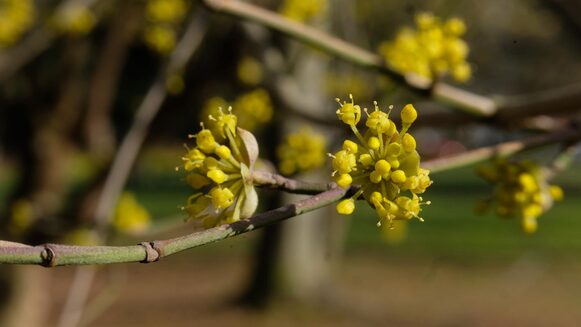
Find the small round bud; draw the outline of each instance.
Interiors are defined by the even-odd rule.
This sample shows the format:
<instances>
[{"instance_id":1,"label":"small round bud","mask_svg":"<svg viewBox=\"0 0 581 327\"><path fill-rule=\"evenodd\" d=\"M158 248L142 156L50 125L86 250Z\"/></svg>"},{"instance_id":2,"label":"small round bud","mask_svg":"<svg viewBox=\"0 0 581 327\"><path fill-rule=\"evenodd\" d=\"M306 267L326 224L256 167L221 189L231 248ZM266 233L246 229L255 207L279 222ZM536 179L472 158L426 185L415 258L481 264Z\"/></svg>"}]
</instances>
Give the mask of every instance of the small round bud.
<instances>
[{"instance_id":1,"label":"small round bud","mask_svg":"<svg viewBox=\"0 0 581 327\"><path fill-rule=\"evenodd\" d=\"M230 158L231 156L231 151L227 146L223 145L220 146L215 149L216 156L217 155L222 159L226 160Z\"/></svg>"},{"instance_id":2,"label":"small round bud","mask_svg":"<svg viewBox=\"0 0 581 327\"><path fill-rule=\"evenodd\" d=\"M341 201L337 204L336 209L339 214L348 215L352 214L355 208L355 204L354 200L351 198L349 199L345 199Z\"/></svg>"},{"instance_id":3,"label":"small round bud","mask_svg":"<svg viewBox=\"0 0 581 327\"><path fill-rule=\"evenodd\" d=\"M228 180L228 177L222 170L218 169L212 169L208 171L207 176L209 178L217 184L221 184Z\"/></svg>"},{"instance_id":4,"label":"small round bud","mask_svg":"<svg viewBox=\"0 0 581 327\"><path fill-rule=\"evenodd\" d=\"M208 154L212 153L216 146L216 142L210 130L206 129L202 129L196 136L196 142L198 147L204 152Z\"/></svg>"},{"instance_id":5,"label":"small round bud","mask_svg":"<svg viewBox=\"0 0 581 327\"><path fill-rule=\"evenodd\" d=\"M368 147L373 150L378 150L380 147L380 142L378 138L373 136L368 139Z\"/></svg>"},{"instance_id":6,"label":"small round bud","mask_svg":"<svg viewBox=\"0 0 581 327\"><path fill-rule=\"evenodd\" d=\"M373 159L371 155L367 153L364 153L366 154L362 154L359 158L359 161L362 165L366 167L370 166L373 162Z\"/></svg>"},{"instance_id":7,"label":"small round bud","mask_svg":"<svg viewBox=\"0 0 581 327\"><path fill-rule=\"evenodd\" d=\"M380 175L385 176L385 175L389 174L390 170L391 170L391 166L387 161L382 159L382 160L377 161L375 165L375 171L377 171Z\"/></svg>"},{"instance_id":8,"label":"small round bud","mask_svg":"<svg viewBox=\"0 0 581 327\"><path fill-rule=\"evenodd\" d=\"M353 153L357 153L358 149L358 145L354 142L349 140L345 140L343 144L343 145L342 149L349 152Z\"/></svg>"},{"instance_id":9,"label":"small round bud","mask_svg":"<svg viewBox=\"0 0 581 327\"><path fill-rule=\"evenodd\" d=\"M417 118L417 112L413 105L412 104L408 104L402 109L401 114L401 118L403 123L407 125L411 125Z\"/></svg>"},{"instance_id":10,"label":"small round bud","mask_svg":"<svg viewBox=\"0 0 581 327\"><path fill-rule=\"evenodd\" d=\"M373 192L370 197L370 201L377 207L383 201L383 197L380 192L376 192L378 191L374 192Z\"/></svg>"},{"instance_id":11,"label":"small round bud","mask_svg":"<svg viewBox=\"0 0 581 327\"><path fill-rule=\"evenodd\" d=\"M336 179L336 181L337 185L343 188L347 188L351 185L352 181L352 179L351 175L347 174L340 174Z\"/></svg>"},{"instance_id":12,"label":"small round bud","mask_svg":"<svg viewBox=\"0 0 581 327\"><path fill-rule=\"evenodd\" d=\"M402 137L402 142L403 148L405 152L411 152L415 150L416 148L416 141L414 137L411 134L407 133Z\"/></svg>"},{"instance_id":13,"label":"small round bud","mask_svg":"<svg viewBox=\"0 0 581 327\"><path fill-rule=\"evenodd\" d=\"M404 171L402 170L395 170L397 171L393 171L391 175L391 180L395 183L404 183L406 180L406 176Z\"/></svg>"}]
</instances>

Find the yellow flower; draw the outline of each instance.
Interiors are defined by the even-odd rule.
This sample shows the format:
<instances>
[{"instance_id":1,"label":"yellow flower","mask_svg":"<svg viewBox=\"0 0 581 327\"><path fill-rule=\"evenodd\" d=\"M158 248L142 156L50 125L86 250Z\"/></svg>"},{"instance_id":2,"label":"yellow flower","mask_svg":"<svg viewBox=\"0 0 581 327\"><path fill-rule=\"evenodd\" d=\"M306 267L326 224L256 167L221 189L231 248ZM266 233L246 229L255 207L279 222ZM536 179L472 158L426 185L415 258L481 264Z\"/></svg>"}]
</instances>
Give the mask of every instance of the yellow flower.
<instances>
[{"instance_id":1,"label":"yellow flower","mask_svg":"<svg viewBox=\"0 0 581 327\"><path fill-rule=\"evenodd\" d=\"M259 88L237 97L233 103L233 109L232 113L237 116L238 126L249 131L256 131L261 127L270 122L274 113L270 97L264 89ZM222 108L229 108L229 103L224 99L219 97L209 98L204 105L202 112L204 124L211 124L209 116L217 116Z\"/></svg>"},{"instance_id":2,"label":"yellow flower","mask_svg":"<svg viewBox=\"0 0 581 327\"><path fill-rule=\"evenodd\" d=\"M292 20L300 22L305 22L321 16L325 13L327 5L327 0L285 0L279 12L284 16Z\"/></svg>"},{"instance_id":3,"label":"yellow flower","mask_svg":"<svg viewBox=\"0 0 581 327\"><path fill-rule=\"evenodd\" d=\"M34 1L30 0L0 0L0 49L10 46L17 42L33 25L36 17L36 11Z\"/></svg>"},{"instance_id":4,"label":"yellow flower","mask_svg":"<svg viewBox=\"0 0 581 327\"><path fill-rule=\"evenodd\" d=\"M238 127L238 119L231 111L231 107L226 114L220 107L216 115L210 115L208 120L209 130L202 125L202 130L191 137L196 139L196 147L188 150L187 154L182 158L184 171L188 172L186 180L196 192L188 198L187 203L183 208L188 214L190 218L202 222L203 226L207 228L226 223L230 223L250 217L256 210L258 202L257 194L252 182L251 175L258 156L258 146L255 138L251 133Z\"/></svg>"},{"instance_id":5,"label":"yellow flower","mask_svg":"<svg viewBox=\"0 0 581 327\"><path fill-rule=\"evenodd\" d=\"M182 21L187 11L188 7L186 1L182 0L148 0L145 11L147 19L153 22L160 23L178 23Z\"/></svg>"},{"instance_id":6,"label":"yellow flower","mask_svg":"<svg viewBox=\"0 0 581 327\"><path fill-rule=\"evenodd\" d=\"M480 213L484 213L487 209L496 204L495 210L500 216L517 218L521 220L521 224L524 232L529 233L535 232L537 228L537 218L551 208L555 201L560 201L563 197L563 190L558 186L548 184L544 171L535 163L530 161L512 162L502 159L498 159L488 166L483 166L478 168L477 173L488 182L496 186L493 195L490 199L484 200L479 202L477 210Z\"/></svg>"},{"instance_id":7,"label":"yellow flower","mask_svg":"<svg viewBox=\"0 0 581 327\"><path fill-rule=\"evenodd\" d=\"M167 54L171 52L175 46L176 40L176 31L171 27L166 26L162 25L151 25L145 29L144 34L144 40L148 46L156 51L161 54Z\"/></svg>"},{"instance_id":8,"label":"yellow flower","mask_svg":"<svg viewBox=\"0 0 581 327\"><path fill-rule=\"evenodd\" d=\"M146 208L141 205L133 194L125 191L120 197L115 212L114 218L112 222L113 227L119 232L131 234L138 234L142 233L148 229L151 223L151 218Z\"/></svg>"},{"instance_id":9,"label":"yellow flower","mask_svg":"<svg viewBox=\"0 0 581 327\"><path fill-rule=\"evenodd\" d=\"M258 84L262 81L263 77L263 70L261 64L255 59L251 57L247 56L242 58L239 62L237 68L237 76L240 81L245 84L249 85L254 86Z\"/></svg>"},{"instance_id":10,"label":"yellow flower","mask_svg":"<svg viewBox=\"0 0 581 327\"><path fill-rule=\"evenodd\" d=\"M466 27L462 20L453 17L444 22L429 13L421 13L416 16L416 29L405 28L401 30L393 41L380 43L379 52L394 69L404 73L413 73L431 79L450 73L457 82L466 82L471 77L471 69L466 60L470 48L461 37L465 32Z\"/></svg>"},{"instance_id":11,"label":"yellow flower","mask_svg":"<svg viewBox=\"0 0 581 327\"><path fill-rule=\"evenodd\" d=\"M369 130L362 134L357 127L360 117L360 107L354 103L353 96L350 102L339 102L341 107L337 112L338 118L350 127L357 139L358 143L345 139L341 150L332 155L333 176L337 184L341 187L346 188L353 184L362 186L352 198L341 201L337 206L337 211L342 214L350 214L354 209L354 200L362 195L375 210L379 217L378 225L386 224L391 227L394 220L405 220L416 218L423 220L419 216L421 205L426 204L418 194L424 193L431 183L428 170L420 168L420 157L416 150L415 140L407 131L418 115L413 105L406 105L401 113L403 125L399 132L389 116L391 108L386 112L382 111L375 102L373 111L369 113L367 109L363 110L367 116L365 123Z\"/></svg>"},{"instance_id":12,"label":"yellow flower","mask_svg":"<svg viewBox=\"0 0 581 327\"><path fill-rule=\"evenodd\" d=\"M10 212L11 216L10 223L8 227L11 234L16 235L22 235L32 224L36 216L34 205L30 200L24 199L18 199L12 204Z\"/></svg>"},{"instance_id":13,"label":"yellow flower","mask_svg":"<svg viewBox=\"0 0 581 327\"><path fill-rule=\"evenodd\" d=\"M287 175L291 175L298 172L303 172L321 167L325 161L325 155L326 141L324 136L314 131L308 127L303 127L297 132L289 134L286 138L284 143L280 144L277 148L277 154L279 161L279 169L282 174Z\"/></svg>"},{"instance_id":14,"label":"yellow flower","mask_svg":"<svg viewBox=\"0 0 581 327\"><path fill-rule=\"evenodd\" d=\"M148 0L146 4L145 13L147 23L144 30L143 37L146 45L160 54L165 55L169 54L175 47L179 27L183 21L188 9L188 3L184 0ZM180 86L173 88L170 86L169 91L175 90L179 93Z\"/></svg>"}]
</instances>

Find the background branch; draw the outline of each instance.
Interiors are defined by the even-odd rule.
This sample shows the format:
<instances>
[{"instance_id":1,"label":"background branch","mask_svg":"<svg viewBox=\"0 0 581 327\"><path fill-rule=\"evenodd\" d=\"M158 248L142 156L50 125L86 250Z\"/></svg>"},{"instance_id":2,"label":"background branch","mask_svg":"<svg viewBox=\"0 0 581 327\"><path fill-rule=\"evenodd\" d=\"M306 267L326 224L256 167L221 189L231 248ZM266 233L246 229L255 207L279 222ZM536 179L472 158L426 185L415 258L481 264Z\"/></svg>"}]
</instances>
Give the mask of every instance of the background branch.
<instances>
[{"instance_id":1,"label":"background branch","mask_svg":"<svg viewBox=\"0 0 581 327\"><path fill-rule=\"evenodd\" d=\"M524 114L529 115L576 110L581 107L581 85L573 85L528 95L507 97L497 96L492 97L479 95L442 82L434 84L427 80L412 74L403 75L389 68L382 57L374 53L351 44L317 29L288 19L276 13L239 0L199 0L210 10L254 22L282 33L292 38L339 58L366 68L374 69L400 83L409 89L425 95L431 95L434 99L448 104L455 109L462 111L468 114L465 118L471 119L497 116L504 120Z\"/></svg>"},{"instance_id":2,"label":"background branch","mask_svg":"<svg viewBox=\"0 0 581 327\"><path fill-rule=\"evenodd\" d=\"M428 169L432 172L437 172L454 169L487 160L497 156L502 157L509 156L526 149L531 149L555 143L564 142L571 142L581 140L581 130L567 130L548 134L532 137L526 139L506 142L491 146L484 147L468 151L458 154L452 156L439 158L427 161L422 164L422 168Z\"/></svg>"}]
</instances>

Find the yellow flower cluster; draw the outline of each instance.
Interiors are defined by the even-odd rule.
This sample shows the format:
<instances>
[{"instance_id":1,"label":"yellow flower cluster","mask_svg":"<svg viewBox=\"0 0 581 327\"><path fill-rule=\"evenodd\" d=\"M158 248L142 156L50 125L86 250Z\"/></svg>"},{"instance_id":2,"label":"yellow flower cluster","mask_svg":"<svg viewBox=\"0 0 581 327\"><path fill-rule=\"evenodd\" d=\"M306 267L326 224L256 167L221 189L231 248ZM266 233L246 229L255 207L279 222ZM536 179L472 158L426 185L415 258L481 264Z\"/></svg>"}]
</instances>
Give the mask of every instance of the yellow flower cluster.
<instances>
[{"instance_id":1,"label":"yellow flower cluster","mask_svg":"<svg viewBox=\"0 0 581 327\"><path fill-rule=\"evenodd\" d=\"M163 55L170 53L174 48L176 43L178 26L182 23L189 6L185 0L148 0L146 6L145 11L147 22L144 33L144 39L146 44L152 49Z\"/></svg>"},{"instance_id":2,"label":"yellow flower cluster","mask_svg":"<svg viewBox=\"0 0 581 327\"><path fill-rule=\"evenodd\" d=\"M465 61L469 51L468 45L460 37L465 33L466 27L463 21L457 18L452 18L444 22L429 13L421 13L416 16L416 30L409 28L403 28L392 42L382 42L379 48L380 53L393 68L403 73L413 73L431 79L450 73L457 82L466 82L471 76L471 66Z\"/></svg>"},{"instance_id":3,"label":"yellow flower cluster","mask_svg":"<svg viewBox=\"0 0 581 327\"><path fill-rule=\"evenodd\" d=\"M130 234L137 234L142 233L148 229L151 223L151 218L146 208L141 205L133 194L125 191L120 197L116 207L114 217L111 225L119 232Z\"/></svg>"},{"instance_id":4,"label":"yellow flower cluster","mask_svg":"<svg viewBox=\"0 0 581 327\"><path fill-rule=\"evenodd\" d=\"M547 182L545 173L537 164L531 161L511 162L501 159L496 161L491 166L483 166L478 168L477 173L488 182L495 185L494 193L492 198L479 202L477 209L481 212L484 212L496 202L496 213L503 217L520 218L523 232L530 233L534 233L537 229L537 220L539 216L551 208L554 202L562 200L563 196L563 191L558 185L551 185Z\"/></svg>"},{"instance_id":5,"label":"yellow flower cluster","mask_svg":"<svg viewBox=\"0 0 581 327\"><path fill-rule=\"evenodd\" d=\"M362 195L375 210L379 217L378 225L386 223L391 227L393 220L406 220L414 218L423 219L419 217L422 204L426 204L418 194L422 194L432 184L428 170L420 168L420 157L416 149L416 141L408 130L417 117L417 112L411 104L406 105L401 112L402 128L398 131L396 125L389 117L392 107L386 112L382 111L375 102L373 112L363 109L367 117L365 124L368 130L362 135L357 127L362 115L362 110L359 105L355 104L351 95L351 102L339 102L340 107L337 111L338 118L350 127L357 139L357 143L350 140L345 140L341 150L332 155L333 176L336 183L341 187L346 188L353 184L362 186L351 198L343 200L337 205L337 211L341 214L351 214L355 208L355 199Z\"/></svg>"},{"instance_id":6,"label":"yellow flower cluster","mask_svg":"<svg viewBox=\"0 0 581 327\"><path fill-rule=\"evenodd\" d=\"M29 30L34 23L36 14L36 12L33 0L0 0L0 49L11 46L20 39L23 34Z\"/></svg>"},{"instance_id":7,"label":"yellow flower cluster","mask_svg":"<svg viewBox=\"0 0 581 327\"><path fill-rule=\"evenodd\" d=\"M217 116L210 115L207 130L202 123L202 130L195 135L189 136L196 139L196 147L188 150L186 156L182 158L184 168L188 175L185 180L196 192L188 198L187 204L183 208L188 214L190 218L201 221L206 229L220 224L229 223L250 217L255 211L258 203L257 193L252 183L251 174L255 162L258 156L258 147L255 137L249 132L237 127L237 117L231 113L231 108L226 114L220 108Z\"/></svg>"},{"instance_id":8,"label":"yellow flower cluster","mask_svg":"<svg viewBox=\"0 0 581 327\"><path fill-rule=\"evenodd\" d=\"M94 27L97 21L95 15L86 6L80 5L70 5L56 12L50 21L53 28L62 33L68 34L72 36L82 36L88 34Z\"/></svg>"},{"instance_id":9,"label":"yellow flower cluster","mask_svg":"<svg viewBox=\"0 0 581 327\"><path fill-rule=\"evenodd\" d=\"M327 5L327 0L285 0L279 12L284 16L292 20L300 22L305 22L317 17L321 16L325 12Z\"/></svg>"},{"instance_id":10,"label":"yellow flower cluster","mask_svg":"<svg viewBox=\"0 0 581 327\"><path fill-rule=\"evenodd\" d=\"M326 140L324 136L314 131L308 127L303 127L297 132L289 134L286 138L284 143L280 144L277 148L277 154L279 161L279 169L282 174L287 175L291 175L297 172L302 172L321 167L325 161Z\"/></svg>"},{"instance_id":11,"label":"yellow flower cluster","mask_svg":"<svg viewBox=\"0 0 581 327\"><path fill-rule=\"evenodd\" d=\"M255 131L272 120L273 114L274 113L270 97L266 90L260 88L244 94L243 94L235 99L232 104L233 108L233 112L238 118L238 124L240 127L250 131ZM203 117L215 116L219 114L219 108L225 108L229 106L228 102L224 99L219 97L215 97L210 99L206 102L202 111ZM203 119L206 124L211 125L210 121L207 119Z\"/></svg>"}]
</instances>

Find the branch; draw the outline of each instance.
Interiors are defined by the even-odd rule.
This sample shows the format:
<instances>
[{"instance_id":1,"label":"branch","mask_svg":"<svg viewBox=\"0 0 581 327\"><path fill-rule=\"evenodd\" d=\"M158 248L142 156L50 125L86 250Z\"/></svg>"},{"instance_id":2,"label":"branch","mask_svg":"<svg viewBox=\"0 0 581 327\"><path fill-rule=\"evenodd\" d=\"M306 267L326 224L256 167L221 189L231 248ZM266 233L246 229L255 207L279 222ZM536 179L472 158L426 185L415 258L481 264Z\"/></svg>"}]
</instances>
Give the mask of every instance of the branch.
<instances>
[{"instance_id":1,"label":"branch","mask_svg":"<svg viewBox=\"0 0 581 327\"><path fill-rule=\"evenodd\" d=\"M47 244L36 246L29 246L21 244L0 247L0 264L33 264L48 267L69 265L111 264L115 263L138 262L148 263L157 261L162 258L189 249L252 231L277 222L312 211L335 202L352 193L353 189L346 190L339 187L334 187L329 190L285 206L256 215L248 219L179 237L160 241L144 242L139 245L125 246L77 246L53 244Z\"/></svg>"},{"instance_id":2,"label":"branch","mask_svg":"<svg viewBox=\"0 0 581 327\"><path fill-rule=\"evenodd\" d=\"M555 143L564 142L571 142L581 140L581 130L567 130L548 134L531 137L523 140L511 141L467 151L456 155L436 159L425 162L421 167L428 169L433 172L439 172L453 169L469 165L487 160L497 156L503 157L512 155L523 150L536 148Z\"/></svg>"},{"instance_id":3,"label":"branch","mask_svg":"<svg viewBox=\"0 0 581 327\"><path fill-rule=\"evenodd\" d=\"M323 192L331 189L336 186L334 183L323 183L305 182L287 178L277 174L264 171L254 171L252 175L252 180L254 184L260 187L268 187L273 189L282 190L292 193L299 194L306 194L311 195Z\"/></svg>"},{"instance_id":4,"label":"branch","mask_svg":"<svg viewBox=\"0 0 581 327\"><path fill-rule=\"evenodd\" d=\"M574 85L520 96L513 96L507 97L501 96L493 97L479 95L439 81L434 85L429 81L412 74L403 75L389 68L382 57L374 53L351 44L321 31L315 28L292 21L276 13L239 0L199 0L210 10L257 23L344 60L379 72L386 75L411 90L424 95L430 95L435 99L448 104L454 108L468 114L460 118L461 121L470 121L476 118L487 118L493 117L503 121L524 115L530 116L545 113L551 114L559 112L581 109L581 84Z\"/></svg>"},{"instance_id":5,"label":"branch","mask_svg":"<svg viewBox=\"0 0 581 327\"><path fill-rule=\"evenodd\" d=\"M363 67L376 70L414 91L424 94L431 94L436 98L448 102L456 108L476 116L491 116L497 108L495 102L489 98L474 94L443 83L439 83L433 87L431 81L412 74L403 75L389 68L382 57L374 53L351 44L314 28L288 19L273 12L248 3L235 0L201 0L204 5L213 11L245 19L263 25L323 51L344 60L354 63Z\"/></svg>"}]
</instances>

